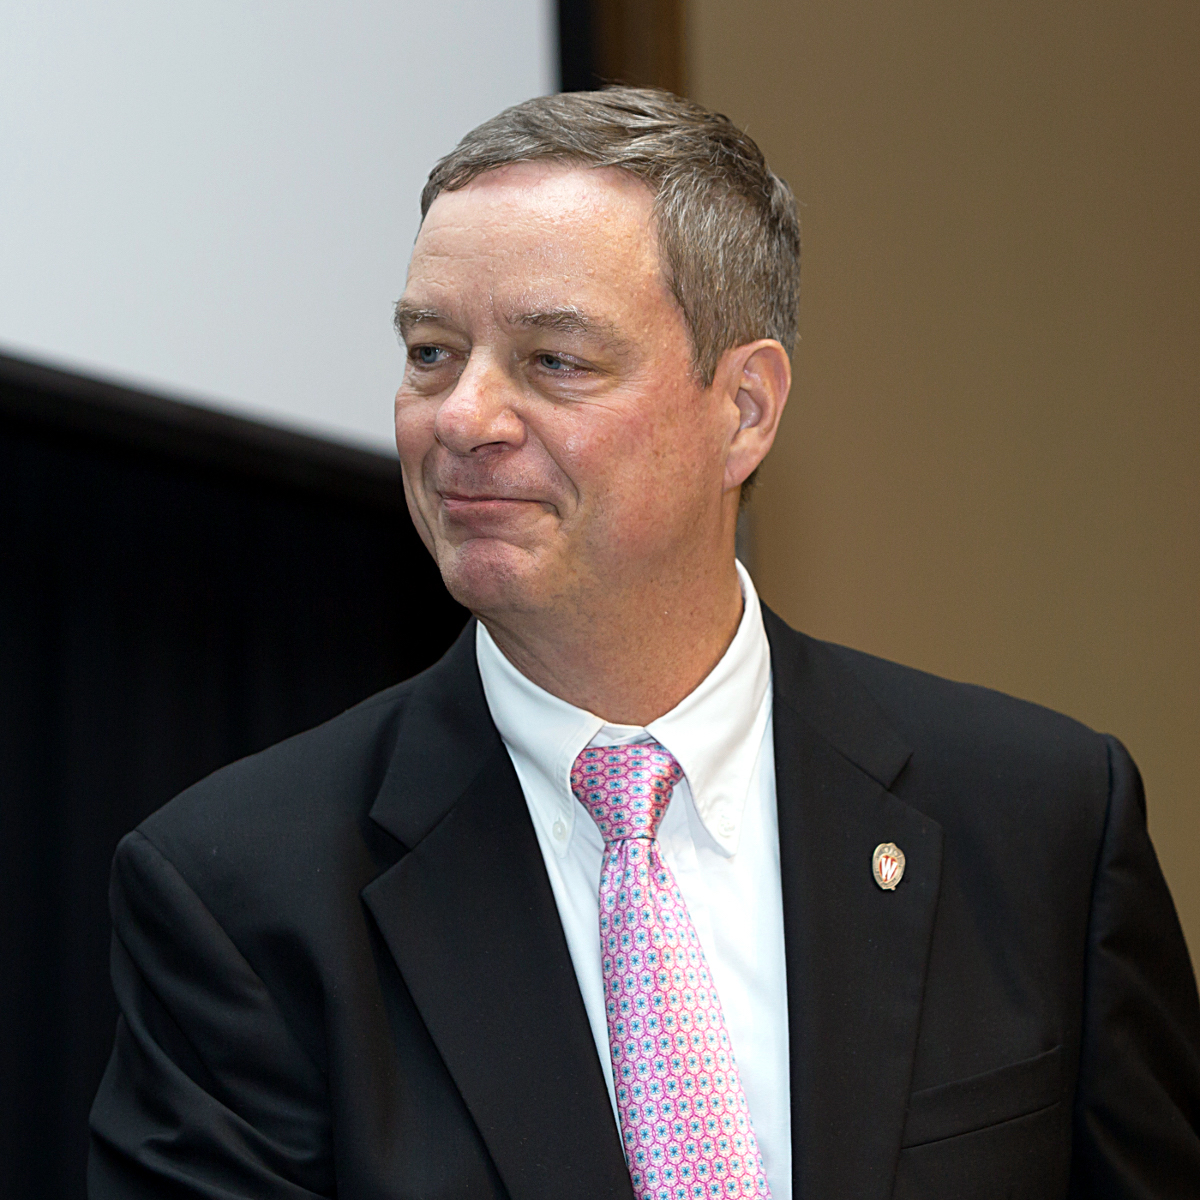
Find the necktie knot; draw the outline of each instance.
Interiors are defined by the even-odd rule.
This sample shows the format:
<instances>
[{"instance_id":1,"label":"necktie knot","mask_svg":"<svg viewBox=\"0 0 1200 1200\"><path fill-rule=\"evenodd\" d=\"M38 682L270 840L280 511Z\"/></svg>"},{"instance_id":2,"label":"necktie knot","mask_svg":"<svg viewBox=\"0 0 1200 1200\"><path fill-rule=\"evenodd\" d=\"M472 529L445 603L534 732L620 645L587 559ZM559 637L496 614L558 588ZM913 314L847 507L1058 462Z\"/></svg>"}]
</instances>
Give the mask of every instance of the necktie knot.
<instances>
[{"instance_id":1,"label":"necktie knot","mask_svg":"<svg viewBox=\"0 0 1200 1200\"><path fill-rule=\"evenodd\" d=\"M587 748L576 757L570 778L572 792L594 820L606 844L625 838L653 839L669 803L674 785L683 777L683 770L670 752L657 742Z\"/></svg>"}]
</instances>

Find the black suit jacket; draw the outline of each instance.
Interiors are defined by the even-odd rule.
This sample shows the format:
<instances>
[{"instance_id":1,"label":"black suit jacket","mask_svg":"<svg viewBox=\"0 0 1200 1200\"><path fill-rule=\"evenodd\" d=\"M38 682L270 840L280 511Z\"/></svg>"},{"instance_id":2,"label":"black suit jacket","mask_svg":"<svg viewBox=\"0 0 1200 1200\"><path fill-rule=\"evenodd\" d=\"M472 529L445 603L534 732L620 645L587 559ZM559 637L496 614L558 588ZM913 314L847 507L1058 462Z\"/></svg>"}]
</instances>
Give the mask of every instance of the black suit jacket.
<instances>
[{"instance_id":1,"label":"black suit jacket","mask_svg":"<svg viewBox=\"0 0 1200 1200\"><path fill-rule=\"evenodd\" d=\"M93 1200L180 1197L553 1200L631 1196L630 1179L550 886L516 775L486 707L475 662L473 623L439 665L312 731L218 772L175 799L121 843L112 873L113 976L122 1012L112 1059L94 1106L90 1188ZM1121 746L1047 710L805 638L768 613L787 963L795 1200L1200 1196L1200 1008L1179 924L1147 837L1138 773ZM908 869L894 893L872 882L871 851L888 840L904 849Z\"/></svg>"}]
</instances>

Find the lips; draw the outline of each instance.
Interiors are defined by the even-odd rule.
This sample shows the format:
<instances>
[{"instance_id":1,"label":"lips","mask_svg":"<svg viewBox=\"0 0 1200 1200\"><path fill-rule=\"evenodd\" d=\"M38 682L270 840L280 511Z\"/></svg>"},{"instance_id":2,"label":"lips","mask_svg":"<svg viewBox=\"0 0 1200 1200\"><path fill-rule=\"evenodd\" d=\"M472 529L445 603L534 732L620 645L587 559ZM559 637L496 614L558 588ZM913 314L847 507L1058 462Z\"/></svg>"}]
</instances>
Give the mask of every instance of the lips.
<instances>
[{"instance_id":1,"label":"lips","mask_svg":"<svg viewBox=\"0 0 1200 1200\"><path fill-rule=\"evenodd\" d=\"M555 490L529 473L512 472L503 477L489 471L473 472L443 472L440 477L426 478L427 496L436 504L442 519L451 523L479 528L483 526L498 525L515 520L520 522L555 506L551 498Z\"/></svg>"},{"instance_id":2,"label":"lips","mask_svg":"<svg viewBox=\"0 0 1200 1200\"><path fill-rule=\"evenodd\" d=\"M439 493L443 504L449 510L470 506L533 503L537 502L522 497L489 494L481 495L465 495L450 493Z\"/></svg>"},{"instance_id":3,"label":"lips","mask_svg":"<svg viewBox=\"0 0 1200 1200\"><path fill-rule=\"evenodd\" d=\"M525 525L530 518L540 515L544 507L540 501L494 493L473 495L458 493L439 493L443 518L451 526L480 535L498 535Z\"/></svg>"}]
</instances>

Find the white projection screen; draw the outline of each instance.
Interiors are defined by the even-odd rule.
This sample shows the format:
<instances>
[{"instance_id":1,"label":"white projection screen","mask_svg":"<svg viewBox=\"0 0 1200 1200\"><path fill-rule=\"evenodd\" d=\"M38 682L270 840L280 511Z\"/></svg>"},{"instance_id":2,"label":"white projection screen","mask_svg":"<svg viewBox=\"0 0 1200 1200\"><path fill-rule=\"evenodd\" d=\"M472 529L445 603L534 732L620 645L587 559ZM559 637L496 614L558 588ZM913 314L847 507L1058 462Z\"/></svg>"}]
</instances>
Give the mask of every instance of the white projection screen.
<instances>
[{"instance_id":1,"label":"white projection screen","mask_svg":"<svg viewBox=\"0 0 1200 1200\"><path fill-rule=\"evenodd\" d=\"M7 0L0 8L0 351L372 449L391 450L391 401L403 362L389 322L417 227L419 190L430 165L468 129L508 104L555 88L555 18L550 0L218 0L171 5L155 0Z\"/></svg>"}]
</instances>

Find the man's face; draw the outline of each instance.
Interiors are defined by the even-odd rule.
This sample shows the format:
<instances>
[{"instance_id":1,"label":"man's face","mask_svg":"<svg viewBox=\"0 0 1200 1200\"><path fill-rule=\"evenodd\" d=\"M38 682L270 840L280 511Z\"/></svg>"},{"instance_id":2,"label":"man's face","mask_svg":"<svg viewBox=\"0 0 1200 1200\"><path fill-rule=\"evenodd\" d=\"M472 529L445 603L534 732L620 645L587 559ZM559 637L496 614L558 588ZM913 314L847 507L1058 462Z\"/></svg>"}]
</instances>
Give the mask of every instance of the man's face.
<instances>
[{"instance_id":1,"label":"man's face","mask_svg":"<svg viewBox=\"0 0 1200 1200\"><path fill-rule=\"evenodd\" d=\"M737 410L697 384L692 371L692 346L680 311L663 279L652 222L652 196L646 187L623 171L531 163L491 171L461 190L442 193L430 208L417 241L398 315L407 346L406 372L396 398L396 431L410 513L454 597L481 615L528 614L549 610L585 615L635 601L639 588L653 578L686 577L686 562L720 554L731 508L723 490L725 448L737 427Z\"/></svg>"}]
</instances>

